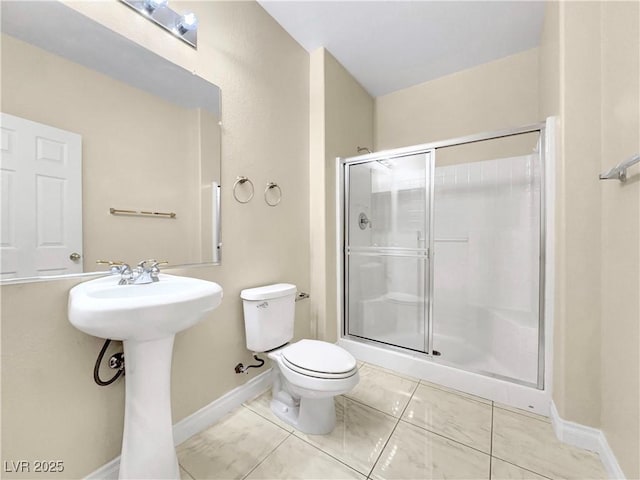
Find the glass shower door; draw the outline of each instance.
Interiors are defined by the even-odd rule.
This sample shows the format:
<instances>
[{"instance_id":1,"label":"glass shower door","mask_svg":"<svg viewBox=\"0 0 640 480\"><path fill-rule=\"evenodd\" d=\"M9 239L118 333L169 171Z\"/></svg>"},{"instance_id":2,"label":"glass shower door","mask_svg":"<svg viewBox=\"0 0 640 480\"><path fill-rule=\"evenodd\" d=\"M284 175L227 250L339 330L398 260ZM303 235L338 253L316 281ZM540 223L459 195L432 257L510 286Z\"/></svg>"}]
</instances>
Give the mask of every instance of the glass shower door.
<instances>
[{"instance_id":1,"label":"glass shower door","mask_svg":"<svg viewBox=\"0 0 640 480\"><path fill-rule=\"evenodd\" d=\"M536 132L437 149L435 155L434 188L433 323L432 348L441 355L434 358L451 366L524 384L542 386L543 374L541 346L542 320L540 315L541 289L541 211L542 148L540 133Z\"/></svg>"},{"instance_id":2,"label":"glass shower door","mask_svg":"<svg viewBox=\"0 0 640 480\"><path fill-rule=\"evenodd\" d=\"M380 158L347 166L345 173L346 196L345 229L345 279L347 295L345 306L347 334L423 352L428 351L428 292L429 266L428 251L430 230L429 225L431 154L427 152L413 155Z\"/></svg>"}]
</instances>

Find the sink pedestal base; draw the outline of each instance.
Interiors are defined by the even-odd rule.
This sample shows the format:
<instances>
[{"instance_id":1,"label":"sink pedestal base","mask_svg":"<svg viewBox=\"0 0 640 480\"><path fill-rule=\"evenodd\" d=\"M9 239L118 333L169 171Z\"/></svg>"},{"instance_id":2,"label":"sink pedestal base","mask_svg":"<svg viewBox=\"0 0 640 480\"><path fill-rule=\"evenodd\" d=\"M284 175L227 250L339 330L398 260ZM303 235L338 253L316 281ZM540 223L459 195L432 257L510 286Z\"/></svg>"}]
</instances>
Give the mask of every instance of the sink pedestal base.
<instances>
[{"instance_id":1,"label":"sink pedestal base","mask_svg":"<svg viewBox=\"0 0 640 480\"><path fill-rule=\"evenodd\" d=\"M173 346L175 335L157 340L145 341L127 340L123 342L126 368L125 381L125 412L123 437L119 479L180 479L179 468L173 441L170 390L170 381Z\"/></svg>"}]
</instances>

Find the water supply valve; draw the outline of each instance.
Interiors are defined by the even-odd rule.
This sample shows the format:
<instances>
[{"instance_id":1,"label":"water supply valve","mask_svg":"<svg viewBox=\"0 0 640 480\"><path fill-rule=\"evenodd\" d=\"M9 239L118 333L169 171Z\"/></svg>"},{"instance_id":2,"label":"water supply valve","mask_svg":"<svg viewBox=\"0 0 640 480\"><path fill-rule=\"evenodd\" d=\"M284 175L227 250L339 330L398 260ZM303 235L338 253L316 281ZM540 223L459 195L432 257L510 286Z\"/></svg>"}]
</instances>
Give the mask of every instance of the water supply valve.
<instances>
[{"instance_id":1,"label":"water supply valve","mask_svg":"<svg viewBox=\"0 0 640 480\"><path fill-rule=\"evenodd\" d=\"M260 358L257 354L254 354L253 357L258 363L257 364L249 365L245 367L242 363L238 363L234 368L236 374L247 373L249 369L254 368L259 368L263 366L265 362L264 360Z\"/></svg>"},{"instance_id":2,"label":"water supply valve","mask_svg":"<svg viewBox=\"0 0 640 480\"><path fill-rule=\"evenodd\" d=\"M124 370L125 366L124 354L122 351L111 356L109 360L109 368L121 371Z\"/></svg>"}]
</instances>

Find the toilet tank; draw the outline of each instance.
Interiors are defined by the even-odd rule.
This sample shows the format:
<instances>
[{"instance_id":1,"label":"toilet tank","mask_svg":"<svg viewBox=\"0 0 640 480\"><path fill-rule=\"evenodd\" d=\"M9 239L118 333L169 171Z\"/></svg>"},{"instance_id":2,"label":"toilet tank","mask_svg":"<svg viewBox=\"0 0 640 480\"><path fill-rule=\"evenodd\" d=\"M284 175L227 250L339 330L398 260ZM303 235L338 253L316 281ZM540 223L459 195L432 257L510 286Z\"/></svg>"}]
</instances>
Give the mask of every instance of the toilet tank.
<instances>
[{"instance_id":1,"label":"toilet tank","mask_svg":"<svg viewBox=\"0 0 640 480\"><path fill-rule=\"evenodd\" d=\"M281 283L242 290L240 295L243 301L243 307L247 349L254 352L264 352L278 347L288 342L293 338L295 311L295 305L296 285Z\"/></svg>"}]
</instances>

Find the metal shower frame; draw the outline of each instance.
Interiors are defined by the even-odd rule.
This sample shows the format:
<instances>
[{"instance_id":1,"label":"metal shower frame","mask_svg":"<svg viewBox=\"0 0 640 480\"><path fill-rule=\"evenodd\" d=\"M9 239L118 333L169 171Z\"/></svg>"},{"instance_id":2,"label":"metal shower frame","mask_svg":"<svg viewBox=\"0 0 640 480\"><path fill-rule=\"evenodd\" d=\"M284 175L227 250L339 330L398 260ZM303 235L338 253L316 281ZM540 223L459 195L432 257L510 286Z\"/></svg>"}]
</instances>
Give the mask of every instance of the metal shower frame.
<instances>
[{"instance_id":1,"label":"metal shower frame","mask_svg":"<svg viewBox=\"0 0 640 480\"><path fill-rule=\"evenodd\" d=\"M440 148L456 146L538 132L539 136L537 147L540 165L540 221L539 244L538 357L537 382L533 383L484 371L469 370L491 377L542 390L545 386L545 276L546 254L546 197L545 193L546 163L546 123L537 123L521 127L477 134L440 141L371 153L347 158L337 157L336 179L337 203L337 249L339 253L338 272L338 296L341 332L341 337L364 343L379 345L384 344L386 348L420 355L429 360L433 359L433 295L434 211L434 190L433 186L435 171L436 151ZM349 240L349 211L347 201L349 197L349 166L395 157L414 155L427 154L427 179L429 183L429 194L428 207L425 211L425 225L429 226L429 242L426 254L429 272L425 284L427 305L425 334L426 338L427 352L423 352L348 334L347 306L349 301L349 274L347 261ZM459 366L439 360L438 363L458 368ZM387 247L379 250L391 250Z\"/></svg>"}]
</instances>

